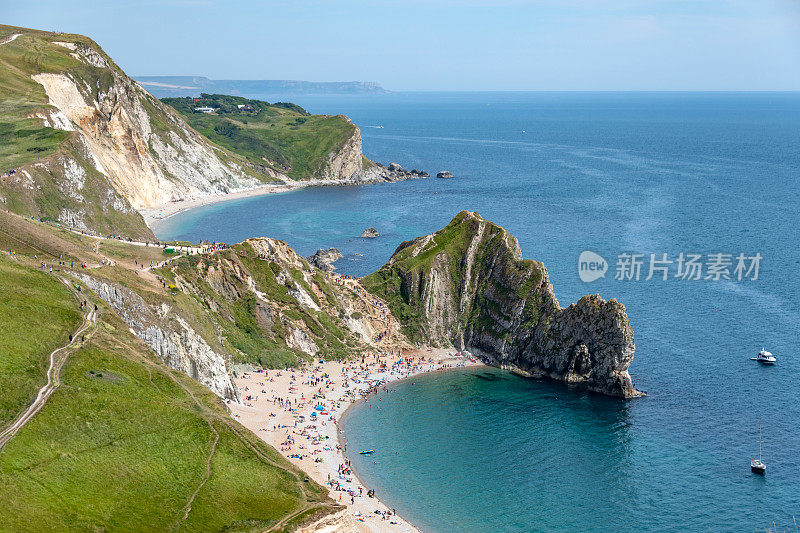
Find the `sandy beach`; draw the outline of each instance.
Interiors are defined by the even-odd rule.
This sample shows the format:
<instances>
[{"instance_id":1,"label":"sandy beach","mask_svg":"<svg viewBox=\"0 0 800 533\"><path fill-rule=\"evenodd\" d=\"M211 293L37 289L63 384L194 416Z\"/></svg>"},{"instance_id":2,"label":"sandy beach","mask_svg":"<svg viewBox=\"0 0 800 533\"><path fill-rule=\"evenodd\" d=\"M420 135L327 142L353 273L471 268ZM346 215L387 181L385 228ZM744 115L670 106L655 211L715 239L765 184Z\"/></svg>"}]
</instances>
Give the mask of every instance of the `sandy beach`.
<instances>
[{"instance_id":1,"label":"sandy beach","mask_svg":"<svg viewBox=\"0 0 800 533\"><path fill-rule=\"evenodd\" d=\"M152 229L161 221L184 211L194 208L215 203L289 191L311 185L305 182L277 181L253 188L227 193L215 194L200 198L180 200L159 206L139 209L147 225Z\"/></svg>"},{"instance_id":2,"label":"sandy beach","mask_svg":"<svg viewBox=\"0 0 800 533\"><path fill-rule=\"evenodd\" d=\"M301 531L413 532L418 530L377 498L368 494L370 488L364 485L350 468L348 457L361 450L348 450L339 438L338 422L350 406L389 382L432 371L481 364L471 358L463 356L452 350L431 349L421 350L405 350L401 353L390 351L381 355L368 355L345 362L319 362L294 370L268 370L244 373L235 379L245 404L229 404L234 417L320 484L328 488L333 499L346 507L345 511L324 519Z\"/></svg>"},{"instance_id":3,"label":"sandy beach","mask_svg":"<svg viewBox=\"0 0 800 533\"><path fill-rule=\"evenodd\" d=\"M360 181L344 180L317 180L295 181L287 178L283 181L277 181L258 186L253 188L224 193L210 195L199 198L179 200L158 206L138 209L148 227L155 231L159 222L187 210L207 205L228 201L291 191L308 187L323 187L361 185L384 183L388 182L377 179L372 179Z\"/></svg>"}]
</instances>

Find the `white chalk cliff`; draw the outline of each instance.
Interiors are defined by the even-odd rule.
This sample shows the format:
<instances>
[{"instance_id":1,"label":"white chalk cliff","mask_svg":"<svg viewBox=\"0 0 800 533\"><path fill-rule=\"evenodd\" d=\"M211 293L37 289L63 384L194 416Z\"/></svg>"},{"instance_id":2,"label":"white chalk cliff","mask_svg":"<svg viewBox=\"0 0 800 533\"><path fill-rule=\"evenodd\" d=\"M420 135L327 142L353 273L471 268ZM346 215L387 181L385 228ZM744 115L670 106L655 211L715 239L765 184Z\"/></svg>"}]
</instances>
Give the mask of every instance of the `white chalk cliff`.
<instances>
[{"instance_id":1,"label":"white chalk cliff","mask_svg":"<svg viewBox=\"0 0 800 533\"><path fill-rule=\"evenodd\" d=\"M71 43L61 43L73 45L71 55L103 72L104 76L86 79L71 73L43 73L32 76L44 89L53 108L39 115L52 128L78 132L83 139L95 166L136 209L150 208L177 200L190 199L255 187L262 183L241 165L231 161L193 130L170 108L153 97L92 48Z\"/></svg>"}]
</instances>

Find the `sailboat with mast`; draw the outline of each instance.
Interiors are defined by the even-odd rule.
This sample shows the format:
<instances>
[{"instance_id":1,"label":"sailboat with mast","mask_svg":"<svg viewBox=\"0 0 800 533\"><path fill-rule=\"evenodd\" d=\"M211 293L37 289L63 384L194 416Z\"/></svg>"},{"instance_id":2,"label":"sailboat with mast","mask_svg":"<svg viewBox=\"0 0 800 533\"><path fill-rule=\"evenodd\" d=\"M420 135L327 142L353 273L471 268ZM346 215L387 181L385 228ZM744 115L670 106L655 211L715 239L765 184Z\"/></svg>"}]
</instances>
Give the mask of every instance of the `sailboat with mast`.
<instances>
[{"instance_id":1,"label":"sailboat with mast","mask_svg":"<svg viewBox=\"0 0 800 533\"><path fill-rule=\"evenodd\" d=\"M766 466L762 459L762 425L760 421L760 432L759 455L759 459L751 459L751 471L757 474L764 476L766 471Z\"/></svg>"}]
</instances>

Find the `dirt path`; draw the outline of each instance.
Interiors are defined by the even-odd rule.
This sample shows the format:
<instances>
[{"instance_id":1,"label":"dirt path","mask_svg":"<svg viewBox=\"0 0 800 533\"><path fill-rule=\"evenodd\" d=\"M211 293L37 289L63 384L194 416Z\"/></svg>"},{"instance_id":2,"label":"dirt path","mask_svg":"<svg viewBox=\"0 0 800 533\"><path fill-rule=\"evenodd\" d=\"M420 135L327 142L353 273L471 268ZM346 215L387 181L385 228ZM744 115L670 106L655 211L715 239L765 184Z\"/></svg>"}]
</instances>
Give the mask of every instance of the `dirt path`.
<instances>
[{"instance_id":1,"label":"dirt path","mask_svg":"<svg viewBox=\"0 0 800 533\"><path fill-rule=\"evenodd\" d=\"M209 420L208 423L215 436L209 455L206 461L206 470L205 475L202 481L188 500L186 506L184 507L185 511L184 515L172 529L179 527L188 517L192 509L192 505L197 495L210 478L211 474L211 463L217 447L220 437L219 432L215 429L211 420Z\"/></svg>"},{"instance_id":2,"label":"dirt path","mask_svg":"<svg viewBox=\"0 0 800 533\"><path fill-rule=\"evenodd\" d=\"M20 36L22 35L20 34L13 34L8 38L1 42L0 41L0 45L2 45L7 44L13 41Z\"/></svg>"},{"instance_id":3,"label":"dirt path","mask_svg":"<svg viewBox=\"0 0 800 533\"><path fill-rule=\"evenodd\" d=\"M94 237L97 239L92 247L93 251L98 255L105 260L107 265L112 266L114 265L114 261L109 258L103 254L99 251L99 247L102 237ZM103 265L97 265L88 268L95 268Z\"/></svg>"},{"instance_id":4,"label":"dirt path","mask_svg":"<svg viewBox=\"0 0 800 533\"><path fill-rule=\"evenodd\" d=\"M96 311L90 310L84 316L84 320L69 342L51 352L49 367L47 371L47 383L41 388L32 404L8 427L0 433L0 451L35 414L43 407L47 400L60 385L60 372L69 355L67 349L78 343L79 337L92 327L96 319Z\"/></svg>"}]
</instances>

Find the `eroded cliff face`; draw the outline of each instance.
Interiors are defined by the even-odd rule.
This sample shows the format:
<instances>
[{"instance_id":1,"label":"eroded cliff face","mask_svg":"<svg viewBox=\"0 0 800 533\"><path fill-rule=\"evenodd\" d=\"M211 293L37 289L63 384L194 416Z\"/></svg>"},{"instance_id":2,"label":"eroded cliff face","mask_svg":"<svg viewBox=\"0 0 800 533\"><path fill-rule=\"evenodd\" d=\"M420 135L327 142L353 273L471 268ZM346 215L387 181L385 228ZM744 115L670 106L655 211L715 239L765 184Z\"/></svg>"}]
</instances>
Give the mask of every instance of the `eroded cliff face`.
<instances>
[{"instance_id":1,"label":"eroded cliff face","mask_svg":"<svg viewBox=\"0 0 800 533\"><path fill-rule=\"evenodd\" d=\"M623 305L615 300L605 301L598 296L587 296L566 308L561 308L554 295L547 271L541 263L522 259L517 240L502 228L484 220L478 214L464 211L444 229L434 234L402 243L385 267L363 280L368 290L386 299L393 313L406 321L408 334L420 341L465 349L495 365L512 369L530 376L545 377L583 386L591 390L614 396L629 397L638 395L627 372L635 351L633 333Z\"/></svg>"},{"instance_id":2,"label":"eroded cliff face","mask_svg":"<svg viewBox=\"0 0 800 533\"><path fill-rule=\"evenodd\" d=\"M228 374L233 364L245 363L274 368L297 365L301 360L313 357L335 359L378 350L377 334L391 329L393 346L404 341L398 321L385 316L385 306L369 296L356 280L342 280L311 266L284 242L267 238L255 238L213 253L175 258L171 264L144 275L130 273L131 284L121 277L106 278L104 269L75 274L92 290L170 367L184 372L222 397L238 402L240 397Z\"/></svg>"},{"instance_id":3,"label":"eroded cliff face","mask_svg":"<svg viewBox=\"0 0 800 533\"><path fill-rule=\"evenodd\" d=\"M232 382L228 370L231 358L213 350L198 332L168 304L150 305L138 294L127 288L84 274L75 275L101 298L108 303L115 312L130 328L135 335L140 338L170 367L185 373L221 397L238 402L240 398L238 390Z\"/></svg>"},{"instance_id":4,"label":"eroded cliff face","mask_svg":"<svg viewBox=\"0 0 800 533\"><path fill-rule=\"evenodd\" d=\"M72 55L93 69L92 76L82 75L75 71L36 74L31 77L43 87L53 108L38 114L49 127L77 132L84 141L94 166L135 209L150 208L177 200L197 198L256 186L261 182L241 165L222 159L220 150L216 149L190 128L173 110L150 95L111 64L96 50L81 44L60 43L65 46L71 44Z\"/></svg>"},{"instance_id":5,"label":"eroded cliff face","mask_svg":"<svg viewBox=\"0 0 800 533\"><path fill-rule=\"evenodd\" d=\"M353 133L339 149L330 153L327 158L326 164L323 170L322 178L329 180L348 180L359 181L362 179L363 163L362 139L360 130L357 126L353 125Z\"/></svg>"},{"instance_id":6,"label":"eroded cliff face","mask_svg":"<svg viewBox=\"0 0 800 533\"><path fill-rule=\"evenodd\" d=\"M241 361L271 366L294 365L302 358L314 357L335 358L346 357L370 348L377 332L387 329L386 319L356 281L344 282L312 266L283 241L267 238L253 238L236 245L231 249L204 256L185 258L169 267L169 274L178 290L201 304L224 346ZM399 323L390 319L388 326L402 340Z\"/></svg>"},{"instance_id":7,"label":"eroded cliff face","mask_svg":"<svg viewBox=\"0 0 800 533\"><path fill-rule=\"evenodd\" d=\"M328 156L320 177L311 179L344 184L360 184L403 181L428 177L426 172L415 170L409 171L394 163L385 166L367 159L363 154L361 133L358 126L352 125L353 133L339 148L331 152ZM351 122L347 117L342 116L343 121Z\"/></svg>"}]
</instances>

